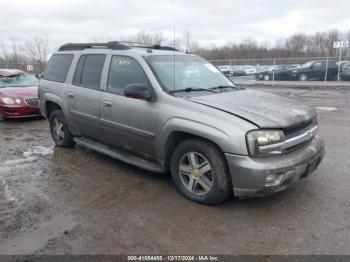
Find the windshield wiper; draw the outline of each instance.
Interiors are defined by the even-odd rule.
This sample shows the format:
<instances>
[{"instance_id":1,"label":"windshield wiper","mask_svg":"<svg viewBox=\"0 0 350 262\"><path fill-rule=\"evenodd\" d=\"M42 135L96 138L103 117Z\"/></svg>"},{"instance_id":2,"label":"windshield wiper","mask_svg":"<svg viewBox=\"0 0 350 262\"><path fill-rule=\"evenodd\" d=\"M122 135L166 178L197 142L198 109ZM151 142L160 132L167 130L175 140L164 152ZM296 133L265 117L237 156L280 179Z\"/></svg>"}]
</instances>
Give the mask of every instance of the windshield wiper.
<instances>
[{"instance_id":1,"label":"windshield wiper","mask_svg":"<svg viewBox=\"0 0 350 262\"><path fill-rule=\"evenodd\" d=\"M237 89L237 87L236 86L226 85L220 85L218 86L217 86L210 88L211 90L218 89L224 89L228 88Z\"/></svg>"},{"instance_id":2,"label":"windshield wiper","mask_svg":"<svg viewBox=\"0 0 350 262\"><path fill-rule=\"evenodd\" d=\"M172 90L169 91L170 94L178 92L185 92L200 91L214 92L215 94L215 91L211 89L201 88L197 88L189 87L187 88Z\"/></svg>"}]
</instances>

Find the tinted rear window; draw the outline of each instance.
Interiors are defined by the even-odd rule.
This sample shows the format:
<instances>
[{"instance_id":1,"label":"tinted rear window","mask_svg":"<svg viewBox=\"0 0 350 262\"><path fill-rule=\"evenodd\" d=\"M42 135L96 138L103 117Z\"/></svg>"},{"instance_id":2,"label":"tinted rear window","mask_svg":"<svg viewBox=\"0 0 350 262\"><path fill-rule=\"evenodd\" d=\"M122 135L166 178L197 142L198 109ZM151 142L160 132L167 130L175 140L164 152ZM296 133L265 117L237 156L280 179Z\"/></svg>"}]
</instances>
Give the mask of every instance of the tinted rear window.
<instances>
[{"instance_id":1,"label":"tinted rear window","mask_svg":"<svg viewBox=\"0 0 350 262\"><path fill-rule=\"evenodd\" d=\"M106 55L98 54L93 54L89 55L82 55L79 60L77 66L73 80L73 84L85 87L98 89L100 86L101 77Z\"/></svg>"},{"instance_id":2,"label":"tinted rear window","mask_svg":"<svg viewBox=\"0 0 350 262\"><path fill-rule=\"evenodd\" d=\"M56 54L51 57L51 58L45 71L44 76L43 78L47 80L58 82L64 82L66 78L69 68L73 58L73 55L69 54Z\"/></svg>"}]
</instances>

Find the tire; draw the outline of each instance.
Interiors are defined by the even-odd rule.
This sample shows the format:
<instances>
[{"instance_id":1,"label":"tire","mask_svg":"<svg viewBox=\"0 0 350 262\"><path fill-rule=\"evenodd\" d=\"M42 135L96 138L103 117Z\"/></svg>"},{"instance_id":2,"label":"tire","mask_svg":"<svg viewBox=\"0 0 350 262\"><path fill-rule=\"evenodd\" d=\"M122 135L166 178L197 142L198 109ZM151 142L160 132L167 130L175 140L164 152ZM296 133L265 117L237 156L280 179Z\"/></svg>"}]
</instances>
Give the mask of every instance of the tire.
<instances>
[{"instance_id":1,"label":"tire","mask_svg":"<svg viewBox=\"0 0 350 262\"><path fill-rule=\"evenodd\" d=\"M263 80L268 81L271 79L270 75L266 74L263 76Z\"/></svg>"},{"instance_id":2,"label":"tire","mask_svg":"<svg viewBox=\"0 0 350 262\"><path fill-rule=\"evenodd\" d=\"M54 141L57 146L62 147L69 148L74 146L75 144L73 137L69 130L63 114L61 110L55 110L50 114L49 119L49 123L51 135Z\"/></svg>"},{"instance_id":3,"label":"tire","mask_svg":"<svg viewBox=\"0 0 350 262\"><path fill-rule=\"evenodd\" d=\"M4 121L4 118L1 114L0 117L0 122Z\"/></svg>"},{"instance_id":4,"label":"tire","mask_svg":"<svg viewBox=\"0 0 350 262\"><path fill-rule=\"evenodd\" d=\"M308 75L304 73L303 73L299 75L298 76L298 80L301 81L307 81L308 79Z\"/></svg>"},{"instance_id":5,"label":"tire","mask_svg":"<svg viewBox=\"0 0 350 262\"><path fill-rule=\"evenodd\" d=\"M219 204L228 198L232 193L232 185L229 173L224 155L220 149L210 142L199 139L188 139L177 146L173 153L170 166L172 178L178 190L187 198L193 201L200 203L211 205Z\"/></svg>"}]
</instances>

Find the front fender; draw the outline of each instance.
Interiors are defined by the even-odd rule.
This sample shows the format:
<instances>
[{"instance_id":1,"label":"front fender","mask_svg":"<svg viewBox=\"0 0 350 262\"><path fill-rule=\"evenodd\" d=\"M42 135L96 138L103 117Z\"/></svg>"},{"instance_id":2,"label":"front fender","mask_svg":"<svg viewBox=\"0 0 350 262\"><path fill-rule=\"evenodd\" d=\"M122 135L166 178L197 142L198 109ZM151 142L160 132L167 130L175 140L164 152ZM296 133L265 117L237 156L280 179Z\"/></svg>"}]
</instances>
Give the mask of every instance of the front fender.
<instances>
[{"instance_id":1,"label":"front fender","mask_svg":"<svg viewBox=\"0 0 350 262\"><path fill-rule=\"evenodd\" d=\"M160 132L160 134L156 139L156 146L157 158L162 162L164 162L166 154L166 148L168 139L173 132L181 132L201 137L210 141L214 143L221 148L222 152L230 152L234 153L238 152L242 152L242 145L240 145L240 141L236 141L226 132L206 123L198 122L184 118L175 117L168 120L163 126Z\"/></svg>"}]
</instances>

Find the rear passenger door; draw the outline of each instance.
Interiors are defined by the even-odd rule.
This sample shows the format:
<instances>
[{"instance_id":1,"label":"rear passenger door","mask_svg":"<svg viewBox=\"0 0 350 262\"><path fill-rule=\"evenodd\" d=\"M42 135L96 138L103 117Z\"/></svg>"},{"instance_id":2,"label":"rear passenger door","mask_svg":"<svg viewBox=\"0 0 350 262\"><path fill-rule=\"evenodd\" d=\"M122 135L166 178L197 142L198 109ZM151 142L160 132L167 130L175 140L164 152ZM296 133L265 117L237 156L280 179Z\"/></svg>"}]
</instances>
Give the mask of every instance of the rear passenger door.
<instances>
[{"instance_id":1,"label":"rear passenger door","mask_svg":"<svg viewBox=\"0 0 350 262\"><path fill-rule=\"evenodd\" d=\"M116 55L112 55L107 80L106 89L101 98L101 113L100 120L105 138L109 143L140 154L147 157L154 157L155 153L155 149L154 140L157 126L158 116L157 104L156 101L148 101L126 97L124 91L125 86L129 84L143 84L148 86L155 97L152 87L145 72L139 62L134 58L128 56Z\"/></svg>"},{"instance_id":2,"label":"rear passenger door","mask_svg":"<svg viewBox=\"0 0 350 262\"><path fill-rule=\"evenodd\" d=\"M327 78L332 80L337 79L338 73L338 65L333 61L329 61L328 65L327 68L328 66ZM326 64L327 62L325 61L324 63ZM325 66L326 68L326 65Z\"/></svg>"},{"instance_id":3,"label":"rear passenger door","mask_svg":"<svg viewBox=\"0 0 350 262\"><path fill-rule=\"evenodd\" d=\"M104 54L82 54L78 61L70 88L66 90L66 97L68 104L70 119L83 136L98 139L102 137L102 134L99 122L99 100L102 93L100 88L102 72L105 65L106 55Z\"/></svg>"}]
</instances>

